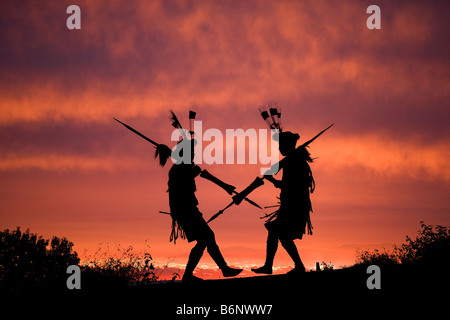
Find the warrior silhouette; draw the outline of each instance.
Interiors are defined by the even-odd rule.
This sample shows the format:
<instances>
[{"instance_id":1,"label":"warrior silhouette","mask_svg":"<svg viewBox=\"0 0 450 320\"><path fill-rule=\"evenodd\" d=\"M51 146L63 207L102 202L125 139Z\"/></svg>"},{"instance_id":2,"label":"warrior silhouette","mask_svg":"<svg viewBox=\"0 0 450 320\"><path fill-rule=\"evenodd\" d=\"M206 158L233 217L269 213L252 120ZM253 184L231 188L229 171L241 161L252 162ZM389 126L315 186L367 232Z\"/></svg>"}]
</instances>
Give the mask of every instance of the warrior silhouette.
<instances>
[{"instance_id":1,"label":"warrior silhouette","mask_svg":"<svg viewBox=\"0 0 450 320\"><path fill-rule=\"evenodd\" d=\"M201 279L194 276L193 272L200 260L206 248L212 258L221 270L224 277L230 277L238 275L242 270L229 267L223 257L216 242L214 233L204 219L197 206L198 201L195 195L196 189L195 178L199 175L212 181L215 179L209 173L193 163L193 143L183 139L177 146L172 155L175 161L169 172L168 190L171 215L174 223L172 233L176 239L179 230L182 236L186 236L188 242L197 241L196 245L191 250L182 281L198 280ZM189 150L191 147L191 161L183 161L183 151ZM234 191L235 187L223 183L222 187L230 194Z\"/></svg>"},{"instance_id":2,"label":"warrior silhouette","mask_svg":"<svg viewBox=\"0 0 450 320\"><path fill-rule=\"evenodd\" d=\"M271 129L277 130L273 138L279 141L279 151L284 157L281 161L272 166L262 177L258 177L245 189L233 197L234 204L240 205L242 199L264 183L264 179L273 183L275 187L281 189L280 196L280 208L269 216L265 226L268 231L266 255L266 260L264 266L251 270L257 273L272 274L273 261L280 242L294 262L295 268L288 273L293 274L303 273L305 269L293 240L302 238L305 233L312 234L312 227L310 219L311 206L310 193L314 192L315 184L309 163L314 162L306 148L311 143L318 137L334 125L333 124L297 148L296 145L299 135L288 131L281 133L281 110L276 106L270 108L268 113L264 108L260 109L263 118ZM283 170L282 180L277 180L272 176Z\"/></svg>"},{"instance_id":3,"label":"warrior silhouette","mask_svg":"<svg viewBox=\"0 0 450 320\"><path fill-rule=\"evenodd\" d=\"M300 135L289 132L283 132L278 135L279 139L279 149L281 154L286 157L279 162L279 170L283 170L282 180L278 180L269 174L264 177L273 183L275 187L281 189L280 196L280 207L268 220L265 225L268 232L265 264L261 267L256 269L251 269L256 273L262 273L271 274L274 259L278 246L278 240L290 256L294 262L295 268L288 273L297 273L304 272L305 270L293 239L302 239L304 233L312 234L312 226L310 220L310 213L312 209L310 198L310 193L314 192L315 185L311 169L309 163L313 161L306 147L295 148Z\"/></svg>"},{"instance_id":4,"label":"warrior silhouette","mask_svg":"<svg viewBox=\"0 0 450 320\"><path fill-rule=\"evenodd\" d=\"M159 162L161 166L165 165L171 156L174 162L169 172L168 190L169 196L170 214L172 218L172 229L170 240L176 242L177 237L187 238L188 242L198 241L191 251L184 275L182 281L200 280L192 274L206 248L210 255L222 271L223 276L229 277L238 275L242 270L229 267L225 261L216 243L214 233L203 218L202 213L197 209L198 202L195 195L196 189L195 178L199 176L212 182L222 188L229 194L237 193L234 186L228 184L211 175L207 170L203 170L193 163L195 142L193 130L188 131L192 138L188 139L186 134L175 114L171 111L172 126L180 130L182 138L173 151L167 146L163 144L159 144L128 125L114 118L118 122L128 129L154 145L156 149L155 158L159 158ZM192 130L192 124L196 114L192 109L189 113L190 125ZM260 207L248 198L242 198L256 207Z\"/></svg>"}]
</instances>

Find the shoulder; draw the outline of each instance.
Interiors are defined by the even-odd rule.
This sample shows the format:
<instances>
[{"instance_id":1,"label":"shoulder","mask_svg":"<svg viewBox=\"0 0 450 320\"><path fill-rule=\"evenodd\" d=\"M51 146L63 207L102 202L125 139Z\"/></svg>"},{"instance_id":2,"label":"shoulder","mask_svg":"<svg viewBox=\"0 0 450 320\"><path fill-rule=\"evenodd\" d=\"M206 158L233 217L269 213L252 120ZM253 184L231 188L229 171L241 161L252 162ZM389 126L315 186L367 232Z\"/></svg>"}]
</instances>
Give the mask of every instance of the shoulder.
<instances>
[{"instance_id":1,"label":"shoulder","mask_svg":"<svg viewBox=\"0 0 450 320\"><path fill-rule=\"evenodd\" d=\"M199 166L194 164L193 166L193 170L196 175L200 174L202 170Z\"/></svg>"}]
</instances>

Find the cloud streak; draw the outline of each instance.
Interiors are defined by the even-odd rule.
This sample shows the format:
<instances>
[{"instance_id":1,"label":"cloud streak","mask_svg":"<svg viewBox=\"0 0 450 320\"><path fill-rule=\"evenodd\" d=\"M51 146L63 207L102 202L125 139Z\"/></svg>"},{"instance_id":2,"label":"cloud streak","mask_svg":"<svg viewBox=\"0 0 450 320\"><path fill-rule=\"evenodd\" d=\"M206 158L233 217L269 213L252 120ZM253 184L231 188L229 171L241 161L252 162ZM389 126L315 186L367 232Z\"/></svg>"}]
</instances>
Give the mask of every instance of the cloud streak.
<instances>
[{"instance_id":1,"label":"cloud streak","mask_svg":"<svg viewBox=\"0 0 450 320\"><path fill-rule=\"evenodd\" d=\"M441 42L446 33L440 5L424 7L417 2L406 5L385 5L383 12L383 29L376 33L365 29L365 6L347 2L331 5L327 2L260 1L237 4L233 2L212 2L201 6L193 2L128 2L126 8L119 2L82 2L83 28L78 33L63 28L65 16L60 14L63 5L40 11L37 4L10 5L4 14L6 29L2 31L3 50L0 101L0 122L30 121L70 119L101 121L113 114L124 116L156 117L169 107L179 109L195 104L218 110L229 107L252 109L272 99L282 100L287 107L302 106L302 117L310 121L323 112L344 123L346 127L372 130L381 126L390 129L404 118L404 127L409 131L418 126L430 134L440 130L448 133L441 119L446 113L445 103L450 87L448 76L448 47ZM7 24L13 19L19 20L14 24ZM354 125L354 117L360 118Z\"/></svg>"},{"instance_id":2,"label":"cloud streak","mask_svg":"<svg viewBox=\"0 0 450 320\"><path fill-rule=\"evenodd\" d=\"M1 144L0 171L38 169L42 170L103 171L122 170L140 171L151 165L157 167L157 160L152 160L154 150L153 146L119 126L111 118L110 123L88 123L67 121L38 124L23 123L0 127ZM406 176L419 179L450 181L448 140L444 138L428 141L417 135L403 140L382 132L355 135L342 133L338 124L312 145L311 153L327 160L327 166L322 169L329 172L357 166L380 176ZM129 123L155 140L172 146L176 143L169 140L172 129L169 120L164 118L153 121L130 119ZM311 138L318 129L295 127L288 128L301 134L301 142ZM263 121L258 118L257 112L250 112L249 117L255 118L255 124L263 125ZM215 142L202 141L202 152ZM218 129L224 136L228 125L223 123ZM203 131L211 128L208 119L203 122ZM228 151L225 143L221 146L224 160ZM245 150L248 165L248 149ZM180 120L185 120L180 113ZM259 166L267 166L259 162Z\"/></svg>"}]
</instances>

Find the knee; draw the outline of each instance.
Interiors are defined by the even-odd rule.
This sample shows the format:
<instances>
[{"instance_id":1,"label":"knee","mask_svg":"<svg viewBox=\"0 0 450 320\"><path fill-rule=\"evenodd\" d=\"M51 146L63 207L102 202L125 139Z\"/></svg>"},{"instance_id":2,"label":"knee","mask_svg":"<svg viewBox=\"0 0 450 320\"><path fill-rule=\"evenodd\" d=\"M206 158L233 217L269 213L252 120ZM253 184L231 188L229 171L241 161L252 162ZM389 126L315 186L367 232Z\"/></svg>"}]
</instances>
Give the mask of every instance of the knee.
<instances>
[{"instance_id":1,"label":"knee","mask_svg":"<svg viewBox=\"0 0 450 320\"><path fill-rule=\"evenodd\" d=\"M279 239L281 244L284 248L289 247L295 246L295 244L293 240L291 239L285 238L281 238Z\"/></svg>"},{"instance_id":2,"label":"knee","mask_svg":"<svg viewBox=\"0 0 450 320\"><path fill-rule=\"evenodd\" d=\"M278 233L272 230L268 232L267 242L278 242L280 239L280 237Z\"/></svg>"},{"instance_id":3,"label":"knee","mask_svg":"<svg viewBox=\"0 0 450 320\"><path fill-rule=\"evenodd\" d=\"M214 242L215 244L215 236L214 232L210 229L209 229L207 230L206 230L204 235L205 237L205 241L208 243Z\"/></svg>"},{"instance_id":4,"label":"knee","mask_svg":"<svg viewBox=\"0 0 450 320\"><path fill-rule=\"evenodd\" d=\"M201 240L197 240L197 242L195 246L194 246L192 250L198 251L202 251L202 252L206 249L207 243L207 241Z\"/></svg>"},{"instance_id":5,"label":"knee","mask_svg":"<svg viewBox=\"0 0 450 320\"><path fill-rule=\"evenodd\" d=\"M213 243L214 245L215 243L215 236L214 232L210 229L204 231L201 236L197 241L197 245L201 246L204 248Z\"/></svg>"},{"instance_id":6,"label":"knee","mask_svg":"<svg viewBox=\"0 0 450 320\"><path fill-rule=\"evenodd\" d=\"M205 242L206 244L207 249L214 248L218 248L218 245L217 245L214 232L212 230L206 234Z\"/></svg>"}]
</instances>

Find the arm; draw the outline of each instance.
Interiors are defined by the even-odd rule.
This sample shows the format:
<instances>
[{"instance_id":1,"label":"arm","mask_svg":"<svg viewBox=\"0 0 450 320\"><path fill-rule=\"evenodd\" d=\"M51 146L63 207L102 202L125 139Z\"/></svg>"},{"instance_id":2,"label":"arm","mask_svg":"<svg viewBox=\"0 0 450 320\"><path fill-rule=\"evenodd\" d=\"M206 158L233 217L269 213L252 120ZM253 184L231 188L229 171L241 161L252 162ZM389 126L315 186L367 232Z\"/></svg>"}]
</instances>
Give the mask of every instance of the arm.
<instances>
[{"instance_id":1,"label":"arm","mask_svg":"<svg viewBox=\"0 0 450 320\"><path fill-rule=\"evenodd\" d=\"M252 192L257 188L264 184L263 178L257 177L248 187L239 193L232 197L235 204L238 205Z\"/></svg>"},{"instance_id":2,"label":"arm","mask_svg":"<svg viewBox=\"0 0 450 320\"><path fill-rule=\"evenodd\" d=\"M267 171L264 174L263 178L269 181L277 188L281 189L282 187L282 181L274 178L274 175L278 174L278 173L285 165L286 161L286 157L282 159L282 160L275 164L271 166L271 168Z\"/></svg>"},{"instance_id":3,"label":"arm","mask_svg":"<svg viewBox=\"0 0 450 320\"><path fill-rule=\"evenodd\" d=\"M193 178L195 179L200 173L200 176L202 171L201 168L199 166L194 164L192 174L193 172Z\"/></svg>"},{"instance_id":4,"label":"arm","mask_svg":"<svg viewBox=\"0 0 450 320\"><path fill-rule=\"evenodd\" d=\"M201 171L200 176L201 177L214 183L225 190L227 193L231 195L235 190L237 188L224 182L214 176L204 169L204 170Z\"/></svg>"},{"instance_id":5,"label":"arm","mask_svg":"<svg viewBox=\"0 0 450 320\"><path fill-rule=\"evenodd\" d=\"M273 176L269 175L265 175L264 178L272 183L273 183L273 185L277 188L281 189L282 187L282 181L274 178Z\"/></svg>"}]
</instances>

